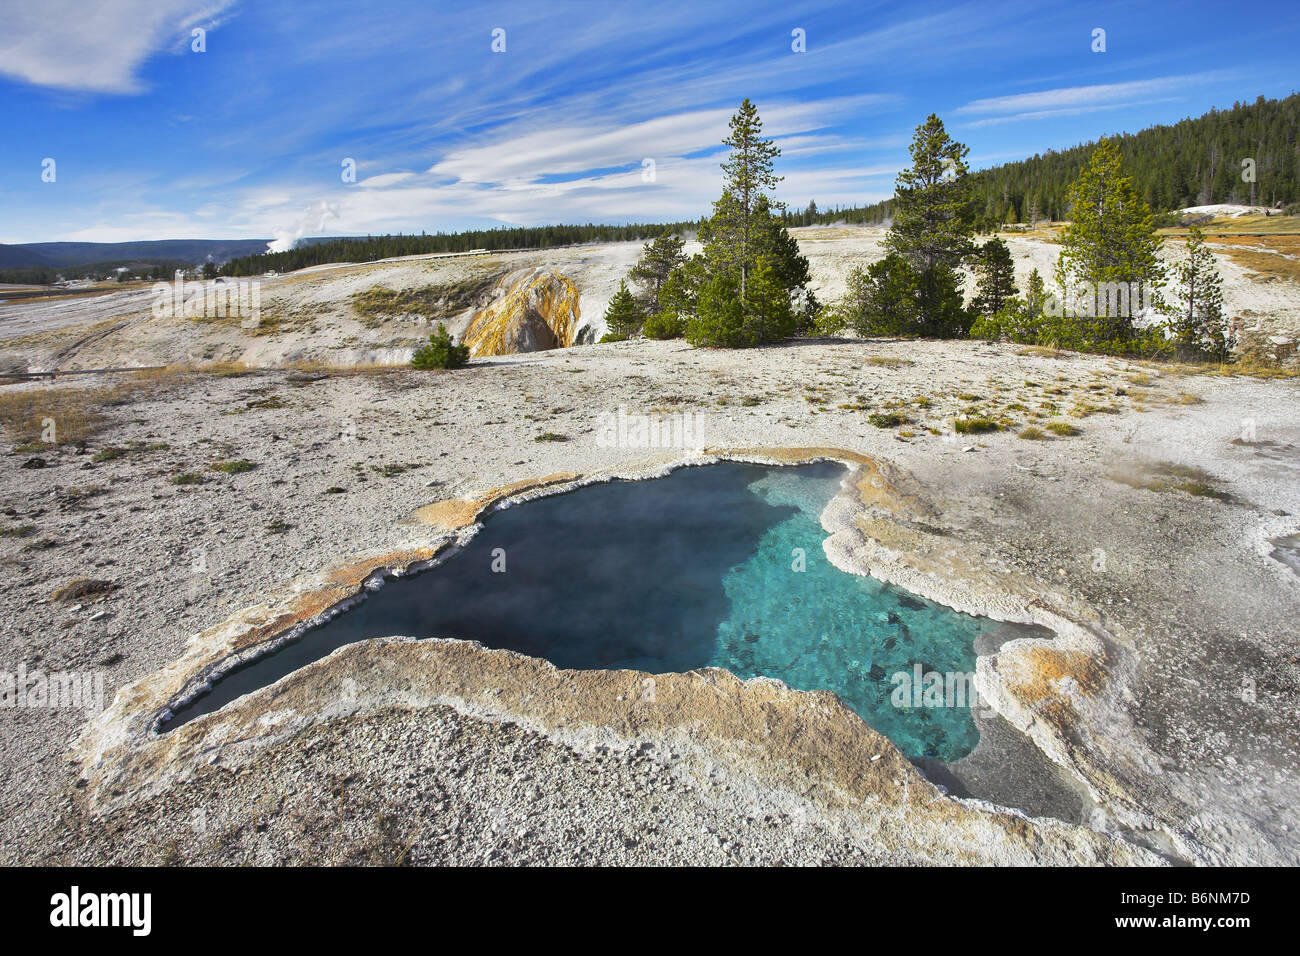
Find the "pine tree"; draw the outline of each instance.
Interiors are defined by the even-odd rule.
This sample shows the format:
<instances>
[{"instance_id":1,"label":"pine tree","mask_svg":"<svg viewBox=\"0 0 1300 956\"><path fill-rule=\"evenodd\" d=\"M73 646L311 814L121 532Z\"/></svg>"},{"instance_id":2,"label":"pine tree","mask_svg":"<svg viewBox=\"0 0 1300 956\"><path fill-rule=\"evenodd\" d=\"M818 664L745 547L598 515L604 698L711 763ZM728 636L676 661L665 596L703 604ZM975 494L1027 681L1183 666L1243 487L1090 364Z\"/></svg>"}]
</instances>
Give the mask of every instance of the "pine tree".
<instances>
[{"instance_id":1,"label":"pine tree","mask_svg":"<svg viewBox=\"0 0 1300 956\"><path fill-rule=\"evenodd\" d=\"M722 142L732 150L722 166L725 182L723 195L715 204L711 226L714 239L722 248L715 247L714 255L705 254L711 259L722 258L734 262L739 271L739 288L743 300L749 271L753 268L753 242L759 223L758 207L766 198L767 190L773 189L781 179L773 170L773 164L780 151L771 140L762 137L762 123L756 108L746 97L739 110L730 120L730 135Z\"/></svg>"},{"instance_id":2,"label":"pine tree","mask_svg":"<svg viewBox=\"0 0 1300 956\"><path fill-rule=\"evenodd\" d=\"M720 271L705 279L699 287L696 313L688 320L685 335L688 342L695 346L737 348L757 344L748 337L738 281L728 272Z\"/></svg>"},{"instance_id":3,"label":"pine tree","mask_svg":"<svg viewBox=\"0 0 1300 956\"><path fill-rule=\"evenodd\" d=\"M1173 340L1186 357L1196 357L1207 354L1220 360L1226 357L1230 344L1227 340L1227 327L1223 311L1222 281L1213 254L1206 245L1201 230L1193 226L1189 231L1186 247L1186 256L1177 269L1178 292L1184 306L1170 324Z\"/></svg>"},{"instance_id":4,"label":"pine tree","mask_svg":"<svg viewBox=\"0 0 1300 956\"><path fill-rule=\"evenodd\" d=\"M976 311L983 315L995 315L1015 294L1014 263L1009 249L1003 240L994 236L980 249L976 263L977 276L977 295L973 304Z\"/></svg>"},{"instance_id":5,"label":"pine tree","mask_svg":"<svg viewBox=\"0 0 1300 956\"><path fill-rule=\"evenodd\" d=\"M469 362L469 347L462 345L456 345L447 330L444 324L440 322L435 331L431 334L429 343L414 352L411 363L413 368L422 370L437 369L453 369L462 367Z\"/></svg>"},{"instance_id":6,"label":"pine tree","mask_svg":"<svg viewBox=\"0 0 1300 956\"><path fill-rule=\"evenodd\" d=\"M1035 319L1042 314L1045 308L1046 300L1045 282L1036 268L1033 268L1027 280L1026 293L1024 301L1025 312L1029 318Z\"/></svg>"},{"instance_id":7,"label":"pine tree","mask_svg":"<svg viewBox=\"0 0 1300 956\"><path fill-rule=\"evenodd\" d=\"M791 235L781 219L772 213L765 198L757 206L757 218L761 227L755 239L755 267L764 264L770 268L785 293L795 320L793 332L806 332L811 327L818 308L817 299L809 288L812 279L809 261L800 252L797 240Z\"/></svg>"},{"instance_id":8,"label":"pine tree","mask_svg":"<svg viewBox=\"0 0 1300 956\"><path fill-rule=\"evenodd\" d=\"M1057 267L1058 281L1067 291L1080 283L1094 295L1093 315L1106 311L1108 303L1101 301L1095 287L1102 284L1118 283L1131 289L1128 302L1142 306L1159 305L1159 288L1165 277L1159 254L1162 242L1149 207L1139 196L1131 178L1124 175L1119 152L1111 142L1103 139L1068 194L1071 221L1061 235L1062 248ZM1132 332L1132 308L1124 308L1114 317L1117 334L1126 335Z\"/></svg>"},{"instance_id":9,"label":"pine tree","mask_svg":"<svg viewBox=\"0 0 1300 956\"><path fill-rule=\"evenodd\" d=\"M772 161L780 152L761 136L761 120L748 98L731 121L731 135L723 142L732 148L723 168L727 180L722 197L714 204L714 215L699 229L704 251L698 265L678 266L665 284L665 291L680 276L672 296L675 301L694 299L694 312L687 317L685 337L695 345L742 347L774 341L810 327L817 305L807 287L811 278L808 264L785 225L783 210L764 193L780 180L772 171Z\"/></svg>"},{"instance_id":10,"label":"pine tree","mask_svg":"<svg viewBox=\"0 0 1300 956\"><path fill-rule=\"evenodd\" d=\"M933 113L917 129L910 147L912 165L897 176L894 220L885 244L887 249L904 257L916 272L923 334L946 336L963 334L969 326L969 316L965 313L958 266L973 250L974 219L965 160L969 148L949 138L941 120Z\"/></svg>"},{"instance_id":11,"label":"pine tree","mask_svg":"<svg viewBox=\"0 0 1300 956\"><path fill-rule=\"evenodd\" d=\"M921 315L918 299L918 285L916 273L904 258L895 253L887 256L864 269L860 267L853 269L847 280L847 291L839 305L839 317L862 336L914 334L921 328Z\"/></svg>"},{"instance_id":12,"label":"pine tree","mask_svg":"<svg viewBox=\"0 0 1300 956\"><path fill-rule=\"evenodd\" d=\"M940 119L932 113L915 132L910 148L912 166L901 171L897 176L895 216L886 243L889 250L903 255L920 274L938 267L956 268L972 252L973 212L969 195L968 168L964 161L969 149L949 137Z\"/></svg>"},{"instance_id":13,"label":"pine tree","mask_svg":"<svg viewBox=\"0 0 1300 956\"><path fill-rule=\"evenodd\" d=\"M643 314L651 315L661 311L660 293L673 270L687 261L687 256L683 253L684 240L668 233L644 244L641 258L631 271L630 277L641 288L637 303Z\"/></svg>"},{"instance_id":14,"label":"pine tree","mask_svg":"<svg viewBox=\"0 0 1300 956\"><path fill-rule=\"evenodd\" d=\"M641 330L645 316L633 295L627 287L626 281L620 281L620 287L608 304L604 317L609 333L620 338L627 338L637 334Z\"/></svg>"}]
</instances>

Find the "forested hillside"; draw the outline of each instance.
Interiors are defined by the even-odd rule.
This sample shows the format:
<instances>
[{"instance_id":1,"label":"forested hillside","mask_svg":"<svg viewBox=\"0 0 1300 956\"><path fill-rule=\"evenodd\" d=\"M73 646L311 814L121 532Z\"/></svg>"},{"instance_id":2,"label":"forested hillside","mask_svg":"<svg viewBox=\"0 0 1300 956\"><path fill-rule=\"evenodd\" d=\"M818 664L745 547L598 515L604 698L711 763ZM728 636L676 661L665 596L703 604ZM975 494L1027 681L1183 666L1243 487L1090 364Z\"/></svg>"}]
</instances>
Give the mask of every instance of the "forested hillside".
<instances>
[{"instance_id":1,"label":"forested hillside","mask_svg":"<svg viewBox=\"0 0 1300 956\"><path fill-rule=\"evenodd\" d=\"M1300 93L1278 100L1259 99L1168 125L1108 137L1118 146L1126 172L1133 177L1142 196L1154 210L1163 211L1214 203L1292 204L1300 200ZM975 172L971 175L977 215L987 223L1069 218L1064 195L1088 160L1096 144L1091 142L1060 151L1050 150L1027 159ZM893 199L863 207L792 211L786 218L796 224L841 222L878 223L893 218ZM1243 181L1243 159L1254 159L1255 184Z\"/></svg>"}]
</instances>

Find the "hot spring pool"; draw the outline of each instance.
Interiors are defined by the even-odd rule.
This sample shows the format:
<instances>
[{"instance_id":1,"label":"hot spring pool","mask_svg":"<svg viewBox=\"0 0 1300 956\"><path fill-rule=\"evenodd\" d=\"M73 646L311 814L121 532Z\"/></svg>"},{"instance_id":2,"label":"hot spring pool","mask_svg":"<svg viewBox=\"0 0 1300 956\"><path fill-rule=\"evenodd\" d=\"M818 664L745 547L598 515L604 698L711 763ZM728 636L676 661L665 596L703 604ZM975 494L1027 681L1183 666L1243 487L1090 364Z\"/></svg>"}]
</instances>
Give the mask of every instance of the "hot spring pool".
<instances>
[{"instance_id":1,"label":"hot spring pool","mask_svg":"<svg viewBox=\"0 0 1300 956\"><path fill-rule=\"evenodd\" d=\"M1007 625L953 611L871 578L839 571L824 556L819 515L838 490L846 468L834 462L790 467L727 463L678 469L663 479L600 483L492 513L466 548L424 574L392 580L362 603L294 641L224 676L210 691L178 709L164 730L196 718L357 640L394 635L470 639L549 660L561 668L679 672L707 666L724 667L739 677L776 677L794 688L830 690L909 756L956 760L973 750L979 736L968 706L915 706L910 693L904 706L895 706L896 674L969 674L975 666L975 640Z\"/></svg>"}]
</instances>

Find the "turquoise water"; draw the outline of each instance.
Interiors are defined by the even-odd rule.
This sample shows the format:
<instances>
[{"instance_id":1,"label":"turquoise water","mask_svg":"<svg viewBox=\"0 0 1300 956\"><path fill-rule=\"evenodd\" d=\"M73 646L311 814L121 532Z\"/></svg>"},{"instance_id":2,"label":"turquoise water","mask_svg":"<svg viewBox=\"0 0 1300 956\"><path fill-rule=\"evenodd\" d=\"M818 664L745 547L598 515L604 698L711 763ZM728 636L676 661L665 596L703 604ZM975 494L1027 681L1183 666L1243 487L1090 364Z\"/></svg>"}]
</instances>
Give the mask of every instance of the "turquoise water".
<instances>
[{"instance_id":1,"label":"turquoise water","mask_svg":"<svg viewBox=\"0 0 1300 956\"><path fill-rule=\"evenodd\" d=\"M830 690L910 756L954 760L971 751L979 737L967 706L896 706L891 700L895 673L968 673L974 669L976 637L1001 626L990 620L963 615L876 580L838 570L824 556L819 515L839 488L846 469L835 462L785 468L726 463L678 470L655 481L601 483L493 513L465 549L426 574L391 581L358 606L221 679L210 692L178 710L169 727L207 713L353 641L391 635L472 639L548 659L565 669L626 668L661 674L717 665L743 677L776 677L795 688Z\"/></svg>"}]
</instances>

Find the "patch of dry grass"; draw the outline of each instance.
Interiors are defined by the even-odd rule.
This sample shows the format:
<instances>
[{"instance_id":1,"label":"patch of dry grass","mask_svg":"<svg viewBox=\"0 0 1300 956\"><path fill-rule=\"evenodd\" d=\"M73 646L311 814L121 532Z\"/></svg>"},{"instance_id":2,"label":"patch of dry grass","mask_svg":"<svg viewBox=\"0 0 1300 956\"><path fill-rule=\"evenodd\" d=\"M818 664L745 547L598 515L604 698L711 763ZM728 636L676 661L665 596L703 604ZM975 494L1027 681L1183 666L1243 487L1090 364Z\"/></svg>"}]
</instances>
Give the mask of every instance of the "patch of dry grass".
<instances>
[{"instance_id":1,"label":"patch of dry grass","mask_svg":"<svg viewBox=\"0 0 1300 956\"><path fill-rule=\"evenodd\" d=\"M149 388L149 380L127 380L110 386L93 388L57 385L7 388L0 392L0 422L9 438L21 446L39 443L52 446L85 441L101 432L108 424L106 409L128 404Z\"/></svg>"},{"instance_id":2,"label":"patch of dry grass","mask_svg":"<svg viewBox=\"0 0 1300 956\"><path fill-rule=\"evenodd\" d=\"M476 276L455 282L412 289L392 290L381 285L353 294L351 302L361 324L369 328L377 328L387 321L404 316L418 316L432 321L446 320L483 301L496 284L498 276L490 274Z\"/></svg>"},{"instance_id":3,"label":"patch of dry grass","mask_svg":"<svg viewBox=\"0 0 1300 956\"><path fill-rule=\"evenodd\" d=\"M1081 434L1081 430L1077 427L1067 422L1059 421L1053 421L1047 423L1044 427L1049 431L1059 436L1066 437L1075 436Z\"/></svg>"},{"instance_id":4,"label":"patch of dry grass","mask_svg":"<svg viewBox=\"0 0 1300 956\"><path fill-rule=\"evenodd\" d=\"M1183 375L1209 375L1229 377L1239 376L1266 379L1287 379L1300 377L1300 368L1279 365L1276 363L1244 358L1233 362L1212 362L1172 366L1171 370Z\"/></svg>"},{"instance_id":5,"label":"patch of dry grass","mask_svg":"<svg viewBox=\"0 0 1300 956\"><path fill-rule=\"evenodd\" d=\"M978 434L998 431L1002 427L999 422L987 417L967 417L954 420L954 430L959 434Z\"/></svg>"},{"instance_id":6,"label":"patch of dry grass","mask_svg":"<svg viewBox=\"0 0 1300 956\"><path fill-rule=\"evenodd\" d=\"M879 367L892 368L899 368L915 365L914 361L909 359L887 356L871 356L866 359L866 364Z\"/></svg>"},{"instance_id":7,"label":"patch of dry grass","mask_svg":"<svg viewBox=\"0 0 1300 956\"><path fill-rule=\"evenodd\" d=\"M1057 359L1064 359L1069 358L1071 353L1053 346L1027 346L1015 352L1019 356L1043 357Z\"/></svg>"}]
</instances>

